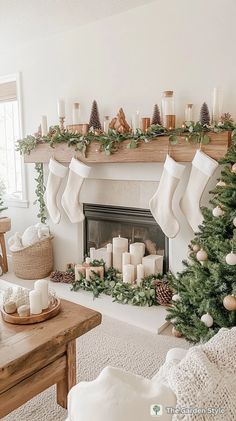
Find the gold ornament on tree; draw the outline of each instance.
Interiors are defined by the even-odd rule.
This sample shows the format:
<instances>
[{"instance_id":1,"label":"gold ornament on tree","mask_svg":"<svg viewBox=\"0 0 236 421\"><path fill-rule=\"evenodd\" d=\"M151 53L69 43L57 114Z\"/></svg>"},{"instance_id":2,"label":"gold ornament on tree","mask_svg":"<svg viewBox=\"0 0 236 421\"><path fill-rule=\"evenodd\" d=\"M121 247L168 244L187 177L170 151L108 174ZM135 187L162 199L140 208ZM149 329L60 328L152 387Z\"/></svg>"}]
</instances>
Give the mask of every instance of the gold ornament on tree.
<instances>
[{"instance_id":1,"label":"gold ornament on tree","mask_svg":"<svg viewBox=\"0 0 236 421\"><path fill-rule=\"evenodd\" d=\"M194 244L193 246L192 244L192 251L196 253L200 250L200 246L198 244Z\"/></svg>"},{"instance_id":2,"label":"gold ornament on tree","mask_svg":"<svg viewBox=\"0 0 236 421\"><path fill-rule=\"evenodd\" d=\"M236 163L234 163L231 168L231 171L234 173L236 173Z\"/></svg>"},{"instance_id":3,"label":"gold ornament on tree","mask_svg":"<svg viewBox=\"0 0 236 421\"><path fill-rule=\"evenodd\" d=\"M235 311L236 309L236 296L233 295L230 295L226 296L223 300L223 304L225 308L229 311Z\"/></svg>"},{"instance_id":4,"label":"gold ornament on tree","mask_svg":"<svg viewBox=\"0 0 236 421\"><path fill-rule=\"evenodd\" d=\"M203 262L208 260L208 254L202 249L198 251L196 257L198 261Z\"/></svg>"},{"instance_id":5,"label":"gold ornament on tree","mask_svg":"<svg viewBox=\"0 0 236 421\"><path fill-rule=\"evenodd\" d=\"M131 129L129 125L126 120L126 118L124 112L122 108L121 107L116 117L113 118L109 126L109 128L114 130L117 132L122 134L131 132Z\"/></svg>"}]
</instances>

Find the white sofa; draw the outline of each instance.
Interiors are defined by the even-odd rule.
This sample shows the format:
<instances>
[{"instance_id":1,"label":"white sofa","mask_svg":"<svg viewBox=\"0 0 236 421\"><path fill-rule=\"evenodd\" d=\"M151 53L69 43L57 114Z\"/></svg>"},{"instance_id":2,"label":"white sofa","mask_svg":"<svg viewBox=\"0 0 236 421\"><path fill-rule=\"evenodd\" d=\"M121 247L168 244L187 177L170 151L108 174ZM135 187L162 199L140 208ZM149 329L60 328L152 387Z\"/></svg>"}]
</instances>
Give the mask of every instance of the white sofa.
<instances>
[{"instance_id":1,"label":"white sofa","mask_svg":"<svg viewBox=\"0 0 236 421\"><path fill-rule=\"evenodd\" d=\"M71 389L68 398L68 416L67 421L141 421L149 421L153 419L150 414L154 405L163 405L163 407L175 407L176 403L176 396L170 388L161 368L157 374L150 380L124 371L113 367L106 367L94 381L90 382L82 382ZM174 348L167 353L166 360L167 363L176 364L186 355L186 350L178 348ZM161 421L171 421L172 415L162 412Z\"/></svg>"}]
</instances>

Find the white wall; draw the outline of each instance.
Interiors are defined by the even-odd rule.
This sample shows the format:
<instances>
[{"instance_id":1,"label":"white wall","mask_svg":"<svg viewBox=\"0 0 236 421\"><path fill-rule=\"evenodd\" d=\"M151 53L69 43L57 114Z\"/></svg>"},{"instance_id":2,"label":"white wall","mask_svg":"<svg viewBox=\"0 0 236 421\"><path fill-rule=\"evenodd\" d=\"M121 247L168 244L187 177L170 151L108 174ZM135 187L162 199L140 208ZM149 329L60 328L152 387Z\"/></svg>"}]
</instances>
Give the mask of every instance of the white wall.
<instances>
[{"instance_id":1,"label":"white wall","mask_svg":"<svg viewBox=\"0 0 236 421\"><path fill-rule=\"evenodd\" d=\"M46 113L51 124L57 123L56 104L57 97L65 97L67 101L67 123L71 123L71 105L76 98L81 102L81 119L87 122L92 100L97 98L102 118L104 114L114 115L122 105L128 118L138 108L143 115L151 115L154 102L160 103L161 92L166 89L173 89L176 95L179 124L183 119L184 103L193 102L195 106L195 117L198 118L199 108L203 101L211 102L211 93L214 86L221 85L224 92L224 110L229 111L235 116L236 96L234 92L236 84L236 58L233 52L235 37L235 20L236 4L234 0L159 0L147 5L88 25L35 43L30 41L28 46L1 57L0 75L22 71L25 133L33 133L40 122L40 116ZM76 259L77 250L78 231L63 217L62 225L54 230L57 236L56 243L57 265L61 267L65 262ZM13 230L21 230L36 220L36 209L32 204L34 197L33 165L27 167L30 205L28 209L10 209L8 213L13 219ZM184 225L180 236L174 242L175 269L179 269L181 260L185 255L186 244L192 235L188 227Z\"/></svg>"}]
</instances>

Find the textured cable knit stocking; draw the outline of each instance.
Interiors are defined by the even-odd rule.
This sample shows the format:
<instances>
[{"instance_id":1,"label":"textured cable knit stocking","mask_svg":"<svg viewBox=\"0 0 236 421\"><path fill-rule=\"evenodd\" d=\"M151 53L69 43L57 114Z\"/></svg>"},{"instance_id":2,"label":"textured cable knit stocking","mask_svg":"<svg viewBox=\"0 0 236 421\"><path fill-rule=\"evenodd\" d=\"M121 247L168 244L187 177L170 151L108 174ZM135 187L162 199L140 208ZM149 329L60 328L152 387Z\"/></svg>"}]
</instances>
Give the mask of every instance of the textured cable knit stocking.
<instances>
[{"instance_id":1,"label":"textured cable knit stocking","mask_svg":"<svg viewBox=\"0 0 236 421\"><path fill-rule=\"evenodd\" d=\"M167 237L174 238L178 234L179 228L179 224L173 212L172 207L172 202L173 196L183 172L186 166L180 164L175 161L167 154L166 160L164 165L164 169L159 184L157 191L152 198L149 203L151 212L157 222Z\"/></svg>"},{"instance_id":2,"label":"textured cable knit stocking","mask_svg":"<svg viewBox=\"0 0 236 421\"><path fill-rule=\"evenodd\" d=\"M60 220L60 212L57 205L57 196L59 188L61 184L62 179L66 176L68 169L64 166L55 160L51 158L49 164L49 174L46 187L45 196L45 201L48 211L49 215L51 219L54 224L58 224Z\"/></svg>"},{"instance_id":3,"label":"textured cable knit stocking","mask_svg":"<svg viewBox=\"0 0 236 421\"><path fill-rule=\"evenodd\" d=\"M69 168L69 174L67 184L64 192L62 198L62 205L68 217L72 223L77 223L83 221L84 217L82 207L79 202L79 196L80 192L84 179L88 177L91 168L85 164L74 158L72 158Z\"/></svg>"},{"instance_id":4,"label":"textured cable knit stocking","mask_svg":"<svg viewBox=\"0 0 236 421\"><path fill-rule=\"evenodd\" d=\"M198 226L202 223L203 217L200 208L200 202L202 194L209 179L211 177L218 165L218 162L211 158L199 149L196 153L192 162L192 166L190 175L188 183L183 197L180 203L180 206L194 232L198 231Z\"/></svg>"}]
</instances>

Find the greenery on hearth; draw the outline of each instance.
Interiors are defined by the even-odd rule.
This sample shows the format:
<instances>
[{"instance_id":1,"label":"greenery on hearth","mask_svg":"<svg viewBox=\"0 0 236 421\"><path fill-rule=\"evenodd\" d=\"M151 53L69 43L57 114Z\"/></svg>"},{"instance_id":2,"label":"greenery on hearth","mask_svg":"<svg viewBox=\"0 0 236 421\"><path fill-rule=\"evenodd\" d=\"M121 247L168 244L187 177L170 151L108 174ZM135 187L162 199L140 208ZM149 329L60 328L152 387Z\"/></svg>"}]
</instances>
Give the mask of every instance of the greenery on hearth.
<instances>
[{"instance_id":1,"label":"greenery on hearth","mask_svg":"<svg viewBox=\"0 0 236 421\"><path fill-rule=\"evenodd\" d=\"M71 146L75 146L77 150L86 156L87 148L91 143L95 141L99 143L99 151L109 155L115 153L119 148L120 144L126 140L130 141L127 146L128 149L132 149L137 148L142 142L147 143L154 138L157 142L160 137L165 136L169 136L170 144L174 145L178 143L178 136L182 136L185 137L186 142L208 144L210 140L208 134L210 131L217 132L228 130L232 131L232 136L235 141L236 139L236 125L232 122L231 115L228 119L225 113L226 118L217 125L207 126L209 125L203 125L199 122L187 122L184 127L168 130L160 125L151 125L146 132L142 132L139 128L135 133L128 133L122 134L118 133L114 130L109 129L109 133L98 133L91 131L84 135L77 133L72 133L67 130L61 130L59 126L50 127L48 135L43 137L39 135L33 136L31 135L17 142L17 150L19 150L21 154L30 154L30 152L36 148L37 144L42 143L48 143L52 148L59 144L64 142Z\"/></svg>"},{"instance_id":2,"label":"greenery on hearth","mask_svg":"<svg viewBox=\"0 0 236 421\"><path fill-rule=\"evenodd\" d=\"M37 215L38 218L40 219L41 223L45 223L47 218L46 203L45 205L44 196L45 190L43 172L43 164L39 163L38 163L36 164L35 165L35 169L37 173L37 177L35 179L36 183L36 189L35 191L37 198L34 203L35 204L39 203L39 211Z\"/></svg>"},{"instance_id":3,"label":"greenery on hearth","mask_svg":"<svg viewBox=\"0 0 236 421\"><path fill-rule=\"evenodd\" d=\"M176 276L172 276L170 282L173 288L178 291L177 299L174 300L174 307L169 310L168 319L172 321L175 327L188 341L195 343L208 340L222 328L228 328L236 326L236 210L236 144L232 146L220 163L226 164L221 173L220 180L212 192L212 198L211 202L214 207L214 211L207 208L202 208L204 220L190 246L189 260L183 262L185 267L183 271Z\"/></svg>"},{"instance_id":4,"label":"greenery on hearth","mask_svg":"<svg viewBox=\"0 0 236 421\"><path fill-rule=\"evenodd\" d=\"M3 194L4 196L5 190L5 185L2 179L0 179L0 213L7 209L6 205L5 207L4 205Z\"/></svg>"},{"instance_id":5,"label":"greenery on hearth","mask_svg":"<svg viewBox=\"0 0 236 421\"><path fill-rule=\"evenodd\" d=\"M156 298L155 280L164 278L160 274L144 277L139 287L122 281L122 273L111 267L106 272L104 278L101 278L94 272L88 281L82 273L81 274L80 279L73 282L72 285L72 290L77 291L81 289L92 292L95 299L97 297L102 293L112 296L113 300L122 304L131 304L137 306L147 306L158 305ZM99 267L105 262L100 261Z\"/></svg>"}]
</instances>

